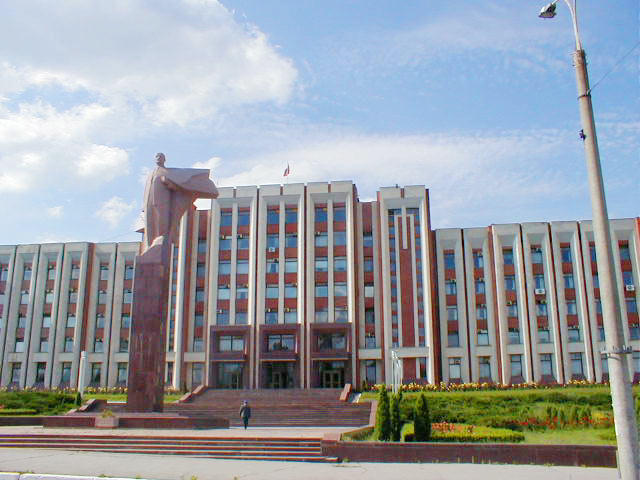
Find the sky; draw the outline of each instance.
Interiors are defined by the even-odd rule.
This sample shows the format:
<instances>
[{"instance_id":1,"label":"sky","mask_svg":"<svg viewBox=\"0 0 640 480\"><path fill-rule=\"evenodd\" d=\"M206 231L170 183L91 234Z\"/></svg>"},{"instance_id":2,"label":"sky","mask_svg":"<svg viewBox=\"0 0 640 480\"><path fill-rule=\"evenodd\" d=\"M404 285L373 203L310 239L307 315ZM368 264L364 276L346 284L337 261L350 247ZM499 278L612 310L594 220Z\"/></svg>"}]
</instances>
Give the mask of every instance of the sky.
<instances>
[{"instance_id":1,"label":"sky","mask_svg":"<svg viewBox=\"0 0 640 480\"><path fill-rule=\"evenodd\" d=\"M2 3L0 32L0 245L76 241L113 242L136 240L145 177L154 166L155 152L165 152L168 167L208 167L217 186L353 180L362 201L373 200L380 186L424 184L430 191L432 228L487 226L500 223L591 219L591 213L572 59L575 44L569 8L560 0L556 18L543 20L537 16L545 0L460 0L452 1L313 0L113 0L108 2L25 0ZM640 217L640 84L639 9L637 0L602 1L578 1L578 24L587 59L610 218ZM288 164L292 174L282 177Z\"/></svg>"}]
</instances>

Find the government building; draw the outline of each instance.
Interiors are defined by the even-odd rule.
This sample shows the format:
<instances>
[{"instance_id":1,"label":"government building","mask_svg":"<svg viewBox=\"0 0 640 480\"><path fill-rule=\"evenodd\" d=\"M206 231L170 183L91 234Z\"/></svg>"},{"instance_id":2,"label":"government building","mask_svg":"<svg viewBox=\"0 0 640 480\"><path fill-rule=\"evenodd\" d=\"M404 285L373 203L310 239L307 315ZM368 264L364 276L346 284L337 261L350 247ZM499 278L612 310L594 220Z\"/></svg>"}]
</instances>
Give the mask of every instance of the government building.
<instances>
[{"instance_id":1,"label":"government building","mask_svg":"<svg viewBox=\"0 0 640 480\"><path fill-rule=\"evenodd\" d=\"M392 382L392 355L400 359L403 382L560 382L578 378L601 383L608 377L597 270L591 221L507 224L475 228L431 229L429 192L422 186L380 188L375 201L360 202L353 182L222 187L210 210L191 210L180 223L179 243L173 246L166 352L166 382L177 389L191 389L203 383L215 388L333 388L351 384ZM0 385L4 387L73 388L79 384L81 352L87 352L84 384L105 387L126 386L133 292L133 280L138 243L73 243L0 246ZM640 253L640 218L611 220L617 287L626 344L635 350L629 363L631 378L640 379L640 322L638 317Z\"/></svg>"}]
</instances>

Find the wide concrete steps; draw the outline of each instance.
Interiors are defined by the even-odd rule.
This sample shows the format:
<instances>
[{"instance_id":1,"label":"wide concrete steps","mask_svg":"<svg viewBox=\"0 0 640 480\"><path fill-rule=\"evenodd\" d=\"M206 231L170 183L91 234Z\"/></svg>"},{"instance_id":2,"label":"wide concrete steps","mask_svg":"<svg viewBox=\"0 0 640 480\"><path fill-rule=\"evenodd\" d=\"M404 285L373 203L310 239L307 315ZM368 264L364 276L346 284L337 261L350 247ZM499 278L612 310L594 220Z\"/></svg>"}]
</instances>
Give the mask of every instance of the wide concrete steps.
<instances>
[{"instance_id":1,"label":"wide concrete steps","mask_svg":"<svg viewBox=\"0 0 640 480\"><path fill-rule=\"evenodd\" d=\"M321 439L272 438L182 437L147 437L84 435L0 435L0 448L48 448L81 451L91 451L121 453L177 455L210 458L259 460L335 462L336 459L322 456Z\"/></svg>"}]
</instances>

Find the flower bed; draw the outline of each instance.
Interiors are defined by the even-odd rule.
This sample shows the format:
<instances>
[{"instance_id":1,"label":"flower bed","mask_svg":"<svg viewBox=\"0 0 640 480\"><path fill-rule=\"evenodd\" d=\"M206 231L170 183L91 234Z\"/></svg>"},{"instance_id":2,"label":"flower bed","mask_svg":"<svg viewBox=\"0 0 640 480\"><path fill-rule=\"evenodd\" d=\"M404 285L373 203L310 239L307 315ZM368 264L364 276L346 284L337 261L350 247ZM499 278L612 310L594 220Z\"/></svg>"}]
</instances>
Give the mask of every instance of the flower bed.
<instances>
[{"instance_id":1,"label":"flower bed","mask_svg":"<svg viewBox=\"0 0 640 480\"><path fill-rule=\"evenodd\" d=\"M441 422L432 424L431 442L467 442L471 443L478 442L511 443L516 443L524 441L525 436L521 433L507 429L493 428L489 427ZM408 442L412 442L414 433L413 424L409 423L404 425L402 432L402 440Z\"/></svg>"}]
</instances>

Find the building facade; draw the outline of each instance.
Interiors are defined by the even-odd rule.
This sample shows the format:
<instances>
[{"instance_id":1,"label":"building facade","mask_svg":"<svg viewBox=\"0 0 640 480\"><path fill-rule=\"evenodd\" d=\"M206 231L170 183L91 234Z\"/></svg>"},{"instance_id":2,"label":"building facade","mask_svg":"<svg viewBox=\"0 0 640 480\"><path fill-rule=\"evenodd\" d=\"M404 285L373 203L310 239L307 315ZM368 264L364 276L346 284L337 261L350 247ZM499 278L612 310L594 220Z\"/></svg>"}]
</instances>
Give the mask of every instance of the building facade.
<instances>
[{"instance_id":1,"label":"building facade","mask_svg":"<svg viewBox=\"0 0 640 480\"><path fill-rule=\"evenodd\" d=\"M524 223L462 229L431 229L428 191L422 186L380 188L375 201L360 202L353 182L317 183L220 188L210 210L192 210L183 217L171 267L166 366L167 383L182 390L205 384L218 388L312 388L392 382L392 355L400 360L403 382L566 382L572 379L607 380L604 338L591 222ZM76 387L84 374L84 384L109 387L126 385L135 258L138 242L98 244L82 243L0 246L0 386ZM640 218L611 220L612 238L625 343L634 349L629 374L640 380L640 322L638 317L640 252ZM87 352L85 369L80 373L80 352Z\"/></svg>"}]
</instances>

